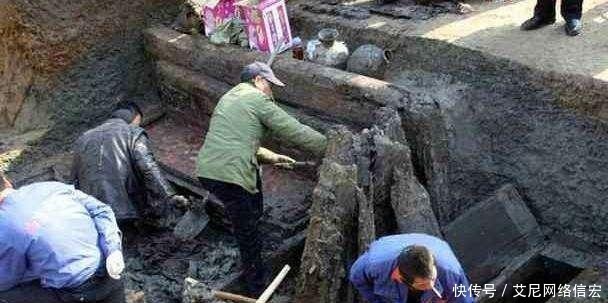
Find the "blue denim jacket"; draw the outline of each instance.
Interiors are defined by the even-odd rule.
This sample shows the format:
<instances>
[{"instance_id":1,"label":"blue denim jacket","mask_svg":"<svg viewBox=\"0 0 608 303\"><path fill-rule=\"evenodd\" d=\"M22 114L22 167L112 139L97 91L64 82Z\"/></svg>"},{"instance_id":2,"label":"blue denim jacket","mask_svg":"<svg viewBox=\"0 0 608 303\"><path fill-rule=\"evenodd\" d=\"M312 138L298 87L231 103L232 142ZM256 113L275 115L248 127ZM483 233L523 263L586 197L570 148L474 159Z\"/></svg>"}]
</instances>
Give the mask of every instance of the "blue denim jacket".
<instances>
[{"instance_id":1,"label":"blue denim jacket","mask_svg":"<svg viewBox=\"0 0 608 303\"><path fill-rule=\"evenodd\" d=\"M0 291L4 291L24 282L40 279L42 286L52 288L69 288L79 286L91 277L104 264L105 257L114 251L121 250L121 236L113 212L109 206L73 188L72 186L56 182L42 182L25 186L8 194L0 206Z\"/></svg>"},{"instance_id":2,"label":"blue denim jacket","mask_svg":"<svg viewBox=\"0 0 608 303\"><path fill-rule=\"evenodd\" d=\"M397 266L397 260L400 253L407 245L421 245L427 247L434 254L437 270L437 279L435 287L442 297L437 296L433 291L425 291L421 298L421 303L438 303L442 302L455 303L473 303L473 299L468 293L464 296L454 293L454 285L461 285L469 289L469 282L460 264L448 244L439 238L423 234L404 234L384 237L372 243L369 249L352 266L350 272L350 281L358 290L361 296L371 303L407 303L408 293L408 287L391 279L392 272Z\"/></svg>"}]
</instances>

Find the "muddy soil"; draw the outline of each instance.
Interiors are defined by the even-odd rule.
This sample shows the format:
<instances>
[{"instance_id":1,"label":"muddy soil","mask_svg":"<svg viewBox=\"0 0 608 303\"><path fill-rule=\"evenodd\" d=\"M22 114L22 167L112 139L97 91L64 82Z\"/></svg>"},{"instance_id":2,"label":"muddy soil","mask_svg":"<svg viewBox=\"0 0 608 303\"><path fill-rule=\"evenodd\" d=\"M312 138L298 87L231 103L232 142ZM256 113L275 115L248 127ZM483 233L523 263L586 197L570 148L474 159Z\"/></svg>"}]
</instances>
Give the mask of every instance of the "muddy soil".
<instances>
[{"instance_id":1,"label":"muddy soil","mask_svg":"<svg viewBox=\"0 0 608 303\"><path fill-rule=\"evenodd\" d=\"M237 272L237 261L238 251L235 240L225 231L211 228L194 240L182 243L177 241L170 230L166 230L151 228L144 228L140 233L127 235L126 244L126 287L128 293L143 291L146 303L177 303L181 302L184 280L187 276L209 284L211 288L221 286L230 281L233 273Z\"/></svg>"},{"instance_id":2,"label":"muddy soil","mask_svg":"<svg viewBox=\"0 0 608 303\"><path fill-rule=\"evenodd\" d=\"M190 278L203 283L208 294L214 289L222 289L236 293L243 290L237 279L239 272L239 253L236 242L229 229L224 223L212 220L209 226L195 239L187 241L178 241L174 235L172 228L183 213L174 209L166 218L141 226L136 230L126 233L124 245L127 265L126 282L128 295L143 291L146 303L175 303L182 302L191 303L191 301L183 301L185 279ZM280 205L286 206L294 201L277 200L270 196L266 201L265 212L260 232L265 235L263 242L263 256L275 275L284 264L290 264L293 269L277 292L276 298L272 302L283 302L293 294L299 259L293 258L290 254L298 255L298 244L293 242L291 249L297 252L285 251L285 245L291 241L302 242L301 238L285 239L290 232L277 223L277 212L285 214Z\"/></svg>"}]
</instances>

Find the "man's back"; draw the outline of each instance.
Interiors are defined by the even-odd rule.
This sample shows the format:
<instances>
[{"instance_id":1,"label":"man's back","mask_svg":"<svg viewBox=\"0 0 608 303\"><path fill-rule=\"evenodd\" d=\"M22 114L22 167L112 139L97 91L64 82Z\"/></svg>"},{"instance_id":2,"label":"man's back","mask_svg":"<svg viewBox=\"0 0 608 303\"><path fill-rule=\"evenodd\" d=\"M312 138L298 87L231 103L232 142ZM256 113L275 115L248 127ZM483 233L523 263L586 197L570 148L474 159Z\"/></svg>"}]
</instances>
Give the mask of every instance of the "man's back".
<instances>
[{"instance_id":1,"label":"man's back","mask_svg":"<svg viewBox=\"0 0 608 303\"><path fill-rule=\"evenodd\" d=\"M74 164L74 175L76 187L86 193L110 205L116 214L118 219L137 218L137 211L134 204L128 201L145 200L145 191L141 190L131 160L131 151L137 137L143 133L142 129L131 126L121 119L110 119L99 126L84 133L76 142L74 146L75 155Z\"/></svg>"},{"instance_id":2,"label":"man's back","mask_svg":"<svg viewBox=\"0 0 608 303\"><path fill-rule=\"evenodd\" d=\"M435 287L443 299L447 299L447 302L470 303L474 301L469 297L457 297L453 291L454 285L462 285L468 288L468 281L460 264L448 243L436 237L424 234L410 233L383 237L373 242L368 249L353 265L350 272L350 280L364 297L371 302L377 302L382 298L388 302L402 302L408 298L409 292L408 287L394 280L392 272L398 267L398 257L405 247L412 246L423 246L432 253L437 273ZM431 291L425 291L421 296L421 300L428 302L443 302Z\"/></svg>"},{"instance_id":3,"label":"man's back","mask_svg":"<svg viewBox=\"0 0 608 303\"><path fill-rule=\"evenodd\" d=\"M8 196L0 206L0 243L0 254L3 264L7 263L11 266L1 266L0 271L0 290L10 288L15 283L20 283L39 278L43 286L57 288L78 286L93 275L101 264L102 252L98 246L99 238L96 226L84 204L80 199L86 197L71 186L55 182L42 182L22 187ZM22 278L16 282L14 278Z\"/></svg>"}]
</instances>

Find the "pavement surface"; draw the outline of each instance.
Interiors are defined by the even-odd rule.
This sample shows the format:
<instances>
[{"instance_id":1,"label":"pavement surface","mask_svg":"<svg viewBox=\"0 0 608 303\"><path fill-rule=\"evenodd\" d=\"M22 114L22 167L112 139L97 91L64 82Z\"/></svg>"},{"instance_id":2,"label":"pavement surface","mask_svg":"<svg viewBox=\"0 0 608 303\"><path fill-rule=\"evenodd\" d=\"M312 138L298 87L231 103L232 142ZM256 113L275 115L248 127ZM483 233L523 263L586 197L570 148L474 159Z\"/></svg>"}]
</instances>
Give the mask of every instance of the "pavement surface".
<instances>
[{"instance_id":1,"label":"pavement surface","mask_svg":"<svg viewBox=\"0 0 608 303\"><path fill-rule=\"evenodd\" d=\"M608 0L586 0L583 5L583 33L576 37L566 36L564 30L564 21L559 15L555 24L533 31L520 31L520 24L532 16L535 0L517 1L470 3L476 11L465 15L445 14L424 22L419 22L419 26L414 30L416 34L428 38L448 41L457 45L483 51L498 56L513 60L542 70L586 75L608 82Z\"/></svg>"},{"instance_id":2,"label":"pavement surface","mask_svg":"<svg viewBox=\"0 0 608 303\"><path fill-rule=\"evenodd\" d=\"M543 71L556 72L562 74L576 74L586 76L608 82L608 0L585 0L583 4L583 33L576 37L566 36L564 29L564 21L559 14L559 0L557 6L557 23L534 31L520 31L520 24L532 16L536 0L508 1L501 0L493 1L484 1L474 0L465 2L470 5L473 11L465 14L447 13L438 14L429 18L393 18L373 13L370 18L363 20L349 20L359 28L375 28L394 33L449 42L455 45L476 50L520 63ZM343 4L367 9L373 0L356 0ZM422 8L414 6L407 7L406 0L398 0L403 2L402 9L416 11Z\"/></svg>"}]
</instances>

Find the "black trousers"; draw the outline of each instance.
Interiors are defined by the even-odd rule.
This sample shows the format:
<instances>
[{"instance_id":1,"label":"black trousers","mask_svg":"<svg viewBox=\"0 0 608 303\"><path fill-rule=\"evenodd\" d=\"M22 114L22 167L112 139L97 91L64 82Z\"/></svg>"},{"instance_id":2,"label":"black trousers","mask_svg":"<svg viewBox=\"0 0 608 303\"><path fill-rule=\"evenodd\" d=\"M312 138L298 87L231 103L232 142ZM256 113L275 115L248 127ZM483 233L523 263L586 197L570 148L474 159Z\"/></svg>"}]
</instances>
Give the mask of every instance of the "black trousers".
<instances>
[{"instance_id":1,"label":"black trousers","mask_svg":"<svg viewBox=\"0 0 608 303\"><path fill-rule=\"evenodd\" d=\"M124 285L122 280L114 280L107 276L94 276L79 287L68 289L54 289L41 287L39 280L19 285L6 291L0 293L0 303L78 303L82 302L89 303L125 303Z\"/></svg>"},{"instance_id":2,"label":"black trousers","mask_svg":"<svg viewBox=\"0 0 608 303\"><path fill-rule=\"evenodd\" d=\"M225 210L233 226L233 233L238 244L241 257L242 271L242 277L247 286L250 295L258 295L265 286L267 270L261 258L262 242L259 235L258 228L260 220L263 214L263 197L261 185L261 179L258 173L258 193L252 194L241 187L234 184L203 178L199 178L204 188L208 190L218 199L224 204Z\"/></svg>"},{"instance_id":3,"label":"black trousers","mask_svg":"<svg viewBox=\"0 0 608 303\"><path fill-rule=\"evenodd\" d=\"M582 15L582 8L583 0L561 0L561 13L562 17L566 20L577 19L581 19ZM538 0L535 9L535 16L541 17L545 19L555 19L556 15L556 0Z\"/></svg>"}]
</instances>

